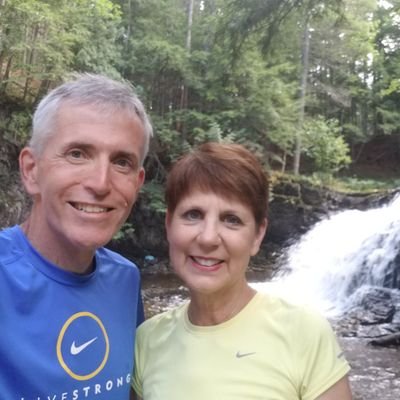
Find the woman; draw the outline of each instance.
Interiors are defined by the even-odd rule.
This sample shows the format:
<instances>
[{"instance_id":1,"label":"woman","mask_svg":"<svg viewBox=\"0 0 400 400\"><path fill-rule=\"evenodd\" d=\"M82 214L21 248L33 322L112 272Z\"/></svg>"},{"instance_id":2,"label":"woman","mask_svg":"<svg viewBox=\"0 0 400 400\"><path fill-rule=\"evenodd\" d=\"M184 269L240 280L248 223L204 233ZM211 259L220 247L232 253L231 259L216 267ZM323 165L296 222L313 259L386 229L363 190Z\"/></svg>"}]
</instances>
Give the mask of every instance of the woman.
<instances>
[{"instance_id":1,"label":"woman","mask_svg":"<svg viewBox=\"0 0 400 400\"><path fill-rule=\"evenodd\" d=\"M190 301L174 310L156 316L144 323L138 330L136 353L136 367L133 386L140 399L149 400L229 400L242 399L293 400L351 400L351 394L347 377L349 367L326 320L311 312L265 294L258 293L247 283L245 274L250 258L258 252L267 227L268 183L261 166L255 157L241 145L207 143L180 159L173 167L168 178L166 190L167 215L166 227L170 250L170 259L175 271L188 287L190 294Z\"/></svg>"}]
</instances>

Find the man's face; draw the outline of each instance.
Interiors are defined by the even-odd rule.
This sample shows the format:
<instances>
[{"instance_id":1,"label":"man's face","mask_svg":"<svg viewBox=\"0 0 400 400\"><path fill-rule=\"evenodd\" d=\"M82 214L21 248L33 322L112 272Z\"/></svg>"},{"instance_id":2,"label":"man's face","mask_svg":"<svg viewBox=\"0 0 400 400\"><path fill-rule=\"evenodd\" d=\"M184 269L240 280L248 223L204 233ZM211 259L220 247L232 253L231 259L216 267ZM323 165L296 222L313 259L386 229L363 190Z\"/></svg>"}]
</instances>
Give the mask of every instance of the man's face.
<instances>
[{"instance_id":1,"label":"man's face","mask_svg":"<svg viewBox=\"0 0 400 400\"><path fill-rule=\"evenodd\" d=\"M138 192L144 181L144 171L140 164L145 141L143 126L138 118L128 117L125 112L102 113L90 106L73 106L64 104L60 109L55 126L55 132L48 140L42 152L38 158L29 150L25 157L27 166L28 185L25 177L25 184L34 201L28 235L34 246L53 262L67 254L92 255L95 249L107 243L127 218L136 199ZM23 152L21 158L21 167L25 166Z\"/></svg>"}]
</instances>

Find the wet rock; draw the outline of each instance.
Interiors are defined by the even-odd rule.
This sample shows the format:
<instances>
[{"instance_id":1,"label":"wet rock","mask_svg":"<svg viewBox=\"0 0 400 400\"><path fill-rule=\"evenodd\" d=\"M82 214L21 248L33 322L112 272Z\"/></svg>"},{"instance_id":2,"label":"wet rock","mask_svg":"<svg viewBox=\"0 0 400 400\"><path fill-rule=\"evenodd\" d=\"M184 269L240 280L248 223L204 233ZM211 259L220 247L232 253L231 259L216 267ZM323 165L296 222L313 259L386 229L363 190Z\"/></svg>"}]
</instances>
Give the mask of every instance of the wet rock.
<instances>
[{"instance_id":1,"label":"wet rock","mask_svg":"<svg viewBox=\"0 0 400 400\"><path fill-rule=\"evenodd\" d=\"M397 332L387 334L383 336L376 339L372 340L369 342L371 345L378 346L399 346L400 344L400 324L397 328Z\"/></svg>"},{"instance_id":2,"label":"wet rock","mask_svg":"<svg viewBox=\"0 0 400 400\"><path fill-rule=\"evenodd\" d=\"M340 336L347 337L356 337L368 339L372 339L371 344L385 346L400 345L400 291L374 287L361 289L355 296L354 307L346 312L345 316L334 322L335 329Z\"/></svg>"},{"instance_id":3,"label":"wet rock","mask_svg":"<svg viewBox=\"0 0 400 400\"><path fill-rule=\"evenodd\" d=\"M383 324L367 325L360 325L357 332L357 336L361 338L379 338L391 335L398 333L400 334L400 324L398 325L393 324L389 323Z\"/></svg>"},{"instance_id":4,"label":"wet rock","mask_svg":"<svg viewBox=\"0 0 400 400\"><path fill-rule=\"evenodd\" d=\"M393 301L391 292L381 288L370 288L364 295L361 299L359 306L361 308L362 314L359 322L363 325L367 325L378 324L384 323L391 322L396 310L395 306Z\"/></svg>"},{"instance_id":5,"label":"wet rock","mask_svg":"<svg viewBox=\"0 0 400 400\"><path fill-rule=\"evenodd\" d=\"M395 288L400 289L400 246L399 244L398 253L396 257L390 265L390 272L385 278L385 287Z\"/></svg>"}]
</instances>

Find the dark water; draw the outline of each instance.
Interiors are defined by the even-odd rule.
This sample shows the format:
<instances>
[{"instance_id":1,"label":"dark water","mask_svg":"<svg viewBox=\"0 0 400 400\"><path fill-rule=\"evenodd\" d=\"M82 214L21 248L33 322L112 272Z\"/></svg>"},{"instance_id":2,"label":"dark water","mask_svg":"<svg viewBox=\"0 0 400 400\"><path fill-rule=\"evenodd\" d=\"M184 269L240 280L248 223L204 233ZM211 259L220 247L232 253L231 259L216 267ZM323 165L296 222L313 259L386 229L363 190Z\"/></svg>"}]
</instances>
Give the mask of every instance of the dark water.
<instances>
[{"instance_id":1,"label":"dark water","mask_svg":"<svg viewBox=\"0 0 400 400\"><path fill-rule=\"evenodd\" d=\"M350 373L350 378L353 394L353 400L400 400L400 348L391 348L373 347L368 345L366 341L355 338L339 338L341 344L352 369ZM143 294L147 318L179 304L187 298L187 291L175 277L170 275L160 276L143 276Z\"/></svg>"}]
</instances>

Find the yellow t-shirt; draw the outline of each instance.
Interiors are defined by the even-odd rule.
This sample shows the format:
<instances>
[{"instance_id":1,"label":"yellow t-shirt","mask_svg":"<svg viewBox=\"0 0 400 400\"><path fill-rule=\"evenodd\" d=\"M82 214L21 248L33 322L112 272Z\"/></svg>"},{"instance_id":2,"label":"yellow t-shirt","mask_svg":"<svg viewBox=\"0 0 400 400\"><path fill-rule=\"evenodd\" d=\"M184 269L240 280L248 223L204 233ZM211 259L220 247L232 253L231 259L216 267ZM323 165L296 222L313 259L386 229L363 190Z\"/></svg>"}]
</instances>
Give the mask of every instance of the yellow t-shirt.
<instances>
[{"instance_id":1,"label":"yellow t-shirt","mask_svg":"<svg viewBox=\"0 0 400 400\"><path fill-rule=\"evenodd\" d=\"M132 385L137 393L145 400L314 400L341 378L349 371L349 366L345 359L328 322L321 316L311 311L288 303L280 299L257 293L245 308L231 320L215 326L202 327L191 324L187 316L187 303L175 309L151 318L139 327L136 340L135 373Z\"/></svg>"}]
</instances>

